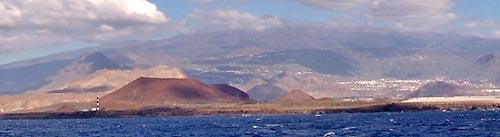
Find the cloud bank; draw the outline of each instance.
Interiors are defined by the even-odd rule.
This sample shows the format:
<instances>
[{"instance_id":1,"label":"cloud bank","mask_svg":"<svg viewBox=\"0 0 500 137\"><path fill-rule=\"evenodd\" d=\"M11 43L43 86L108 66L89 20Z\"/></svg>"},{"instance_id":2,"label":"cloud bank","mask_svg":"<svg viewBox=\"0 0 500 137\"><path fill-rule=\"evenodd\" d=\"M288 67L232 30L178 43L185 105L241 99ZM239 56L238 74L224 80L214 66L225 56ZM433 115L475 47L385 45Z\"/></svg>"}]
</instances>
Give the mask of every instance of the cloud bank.
<instances>
[{"instance_id":1,"label":"cloud bank","mask_svg":"<svg viewBox=\"0 0 500 137\"><path fill-rule=\"evenodd\" d=\"M0 13L4 13L0 17L0 41L3 41L0 45L0 53L20 50L30 48L37 46L47 46L60 44L74 40L78 40L90 42L106 42L134 37L144 35L148 35L155 31L155 27L169 22L169 17L158 11L155 5L145 0L70 0L66 1L56 0L45 0L41 1L25 0L4 0L0 2Z\"/></svg>"},{"instance_id":2,"label":"cloud bank","mask_svg":"<svg viewBox=\"0 0 500 137\"><path fill-rule=\"evenodd\" d=\"M230 29L235 30L258 31L262 31L270 28L279 27L284 25L284 21L279 18L275 16L270 15L266 15L261 17L256 16L252 14L238 11L232 8L227 8L225 9L219 9L211 10L197 9L188 15L188 19L192 21L196 22L199 28L212 29Z\"/></svg>"},{"instance_id":3,"label":"cloud bank","mask_svg":"<svg viewBox=\"0 0 500 137\"><path fill-rule=\"evenodd\" d=\"M384 26L401 30L418 31L427 31L431 30L442 29L458 18L458 16L453 13L454 3L450 0L296 0L305 5L338 12L349 16L356 17L360 20L365 20L369 23L382 23Z\"/></svg>"}]
</instances>

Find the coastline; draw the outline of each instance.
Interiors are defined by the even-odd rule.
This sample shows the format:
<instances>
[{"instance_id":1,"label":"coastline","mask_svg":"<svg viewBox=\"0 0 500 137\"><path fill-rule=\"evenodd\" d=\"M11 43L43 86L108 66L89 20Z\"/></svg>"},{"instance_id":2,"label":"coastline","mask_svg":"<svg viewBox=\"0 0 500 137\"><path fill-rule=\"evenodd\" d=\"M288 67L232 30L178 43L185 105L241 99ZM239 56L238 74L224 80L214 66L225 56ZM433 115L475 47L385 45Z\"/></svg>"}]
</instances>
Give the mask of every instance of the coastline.
<instances>
[{"instance_id":1,"label":"coastline","mask_svg":"<svg viewBox=\"0 0 500 137\"><path fill-rule=\"evenodd\" d=\"M339 108L312 109L296 110L288 110L276 108L272 109L265 108L259 109L232 108L224 109L219 109L209 104L205 106L211 106L206 108L194 107L190 108L184 107L154 107L132 110L107 110L83 112L40 112L18 113L14 113L0 114L0 119L74 119L97 118L119 118L142 117L157 117L180 116L202 116L225 115L232 116L259 115L301 114L319 114L342 113L364 113L387 112L407 112L430 111L456 111L479 110L500 110L500 104L497 102L469 102L464 101L460 102L428 102L422 103L396 102L392 102L381 104L380 103L355 107Z\"/></svg>"}]
</instances>

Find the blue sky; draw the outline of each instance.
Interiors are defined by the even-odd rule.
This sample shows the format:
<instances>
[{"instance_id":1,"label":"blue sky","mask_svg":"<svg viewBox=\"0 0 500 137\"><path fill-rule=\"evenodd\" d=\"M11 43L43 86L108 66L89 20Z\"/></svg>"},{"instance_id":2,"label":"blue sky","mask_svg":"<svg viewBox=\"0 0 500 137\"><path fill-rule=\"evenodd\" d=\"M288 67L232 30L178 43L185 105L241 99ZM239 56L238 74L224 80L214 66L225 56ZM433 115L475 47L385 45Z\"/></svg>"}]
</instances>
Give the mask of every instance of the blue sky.
<instances>
[{"instance_id":1,"label":"blue sky","mask_svg":"<svg viewBox=\"0 0 500 137\"><path fill-rule=\"evenodd\" d=\"M488 38L500 38L500 1L496 0L148 0L110 0L102 1L86 0L64 1L51 0L43 1L15 0L0 1L0 12L4 13L0 21L0 50L0 64L52 54L122 40L147 40L168 37L179 33L194 32L203 29L239 29L249 31L261 31L290 24L298 24L302 25L319 24L354 27L362 25L371 27L401 31L411 31L449 33L456 33ZM59 4L61 8L52 8L52 4ZM46 13L66 13L64 14L44 14Z\"/></svg>"},{"instance_id":2,"label":"blue sky","mask_svg":"<svg viewBox=\"0 0 500 137\"><path fill-rule=\"evenodd\" d=\"M251 2L240 2L235 0L219 2L209 3L198 3L190 1L176 0L151 0L151 2L156 4L160 10L172 17L174 20L179 21L185 18L185 16L195 9L203 8L208 9L215 9L226 8L231 7L243 12L251 13L257 16L261 16L266 14L270 14L282 18L289 20L301 22L320 22L327 21L334 16L336 15L330 11L327 11L312 7L306 6L295 1L285 0L266 0Z\"/></svg>"},{"instance_id":3,"label":"blue sky","mask_svg":"<svg viewBox=\"0 0 500 137\"><path fill-rule=\"evenodd\" d=\"M496 0L460 0L456 2L457 4L455 10L457 14L463 16L463 17L467 17L479 20L491 20L489 19L496 20L500 20L500 15L497 13L500 13L500 1Z\"/></svg>"},{"instance_id":4,"label":"blue sky","mask_svg":"<svg viewBox=\"0 0 500 137\"><path fill-rule=\"evenodd\" d=\"M158 7L158 9L169 15L175 20L182 20L191 11L198 8L208 8L212 9L232 7L244 12L248 12L258 16L266 14L271 14L289 20L303 22L324 22L329 20L339 14L334 11L330 11L304 5L299 2L291 0L267 0L247 2L240 2L236 0L208 3L199 3L191 1L181 0L150 0L150 2L155 3ZM466 18L471 18L479 20L487 20L491 19L496 20L500 20L500 1L496 0L454 0L455 6L453 10L459 16Z\"/></svg>"},{"instance_id":5,"label":"blue sky","mask_svg":"<svg viewBox=\"0 0 500 137\"><path fill-rule=\"evenodd\" d=\"M248 12L260 16L266 14L271 14L289 20L303 22L323 22L327 21L339 14L334 11L330 11L304 5L296 1L290 0L270 0L251 2L239 2L234 0L221 2L207 3L198 3L190 1L180 0L150 0L150 2L155 3L162 12L166 13L174 19L178 21L183 19L191 11L198 8L208 8L212 9L232 7L244 12ZM460 16L467 18L471 18L479 20L486 20L491 19L496 20L500 20L500 1L496 0L457 0L453 2L456 4L453 10Z\"/></svg>"}]
</instances>

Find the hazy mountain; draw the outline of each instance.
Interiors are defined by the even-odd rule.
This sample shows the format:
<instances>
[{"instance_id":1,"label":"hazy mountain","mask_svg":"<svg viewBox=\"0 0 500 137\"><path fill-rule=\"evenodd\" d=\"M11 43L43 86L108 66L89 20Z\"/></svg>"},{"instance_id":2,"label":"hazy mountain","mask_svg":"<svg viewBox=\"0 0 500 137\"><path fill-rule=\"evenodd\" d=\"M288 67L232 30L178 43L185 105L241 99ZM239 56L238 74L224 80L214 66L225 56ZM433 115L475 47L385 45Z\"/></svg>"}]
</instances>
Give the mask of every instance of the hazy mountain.
<instances>
[{"instance_id":1,"label":"hazy mountain","mask_svg":"<svg viewBox=\"0 0 500 137\"><path fill-rule=\"evenodd\" d=\"M121 43L82 50L74 53L85 53L89 51L99 51L103 54L96 54L83 61L98 62L91 65L82 62L74 64L76 59L69 58L68 53L62 53L34 61L24 61L0 67L2 93L8 93L21 92L27 89L35 89L64 78L59 76L71 77L75 74L79 75L88 74L99 68L128 69L120 66L128 66L136 68L148 68L160 65L179 67L188 76L210 84L225 83L232 85L241 85L249 89L248 81L259 79L267 81L258 83L270 83L269 79L284 73L295 74L299 82L304 82L309 76L317 80L314 81L327 83L340 80L362 80L388 78L405 79L427 79L442 76L454 79L469 79L473 80L486 79L493 81L497 80L496 74L499 67L495 58L500 55L499 40L449 34L406 32L361 28L341 28L325 26L299 26L275 28L257 32L232 30L222 31L204 31L177 35L170 38L154 41ZM22 78L14 76L16 74L32 74ZM107 59L102 59L102 55L106 55ZM38 73L33 70L39 70L43 73ZM281 86L287 84L276 84ZM292 83L297 81L288 81Z\"/></svg>"},{"instance_id":2,"label":"hazy mountain","mask_svg":"<svg viewBox=\"0 0 500 137\"><path fill-rule=\"evenodd\" d=\"M261 85L258 85L247 91L247 94L251 97L249 98L258 101L271 101L278 97L283 95L287 93L287 91L273 85L269 84L265 84Z\"/></svg>"},{"instance_id":3,"label":"hazy mountain","mask_svg":"<svg viewBox=\"0 0 500 137\"><path fill-rule=\"evenodd\" d=\"M416 91L410 94L409 97L443 97L460 96L467 95L467 93L465 93L464 88L457 85L447 83L445 82L439 81L437 82L429 83L421 87Z\"/></svg>"},{"instance_id":4,"label":"hazy mountain","mask_svg":"<svg viewBox=\"0 0 500 137\"><path fill-rule=\"evenodd\" d=\"M278 102L301 102L314 100L315 98L309 95L303 91L301 90L293 90L289 92L281 96L280 96L273 100L273 101Z\"/></svg>"},{"instance_id":5,"label":"hazy mountain","mask_svg":"<svg viewBox=\"0 0 500 137\"><path fill-rule=\"evenodd\" d=\"M114 90L119 88L140 77L159 78L186 78L186 76L182 73L180 69L166 66L158 66L153 68L147 69L142 69L120 70L109 70L105 69L99 70L83 78L73 82L69 82L49 92L54 93L89 92L101 92Z\"/></svg>"},{"instance_id":6,"label":"hazy mountain","mask_svg":"<svg viewBox=\"0 0 500 137\"><path fill-rule=\"evenodd\" d=\"M494 82L500 77L500 59L497 55L493 54L487 54L479 57L473 62L471 63L466 67L464 69L462 72L457 73L457 75L462 75L462 77L473 80L486 80L484 79L490 80Z\"/></svg>"},{"instance_id":7,"label":"hazy mountain","mask_svg":"<svg viewBox=\"0 0 500 137\"><path fill-rule=\"evenodd\" d=\"M78 63L86 63L91 64L90 71L90 72L94 72L98 70L107 69L113 70L124 69L130 69L130 67L126 66L121 66L117 64L112 61L102 53L100 52L93 52L95 53L86 54L82 55L80 61L79 59Z\"/></svg>"},{"instance_id":8,"label":"hazy mountain","mask_svg":"<svg viewBox=\"0 0 500 137\"><path fill-rule=\"evenodd\" d=\"M222 64L237 63L251 65L267 65L290 64L296 64L312 69L312 71L325 74L329 74L343 76L352 76L356 71L355 64L356 66L356 61L353 60L340 53L333 50L307 49L301 50L294 50L274 52L265 53L259 54L256 56L245 56L227 59L217 60L207 60L195 61L192 63L201 64L209 64L213 65Z\"/></svg>"},{"instance_id":9,"label":"hazy mountain","mask_svg":"<svg viewBox=\"0 0 500 137\"><path fill-rule=\"evenodd\" d=\"M169 50L168 54L183 58L190 68L194 65L202 68L206 67L211 68L230 66L236 71L253 71L253 77L260 77L269 78L269 75L277 75L281 73L272 71L287 71L291 72L308 71L319 74L325 74L352 79L377 79L381 78L418 79L432 78L439 76L452 77L458 79L477 79L476 76L460 75L466 67L474 62L477 57L490 53L499 53L499 40L486 39L448 34L410 33L371 29L347 28L343 29L323 26L309 27L298 26L275 29L261 32L227 31L178 35L167 40L160 41L164 44L155 45L155 51L164 48L175 48L175 50ZM214 82L237 83L251 79L248 73L240 74L229 72L188 70L187 74L208 82L214 80ZM268 68L270 74L265 74L256 71ZM246 49L259 49L246 51ZM197 49L195 52L190 49Z\"/></svg>"},{"instance_id":10,"label":"hazy mountain","mask_svg":"<svg viewBox=\"0 0 500 137\"><path fill-rule=\"evenodd\" d=\"M70 59L64 59L29 65L14 67L5 67L4 69L0 69L0 94L22 93L28 91L41 91L51 89L71 81L77 80L98 70L107 69L129 69L129 67L118 65L110 60L100 52L93 52L95 53L83 54L80 58Z\"/></svg>"},{"instance_id":11,"label":"hazy mountain","mask_svg":"<svg viewBox=\"0 0 500 137\"><path fill-rule=\"evenodd\" d=\"M58 70L62 69L63 67L68 65L72 61L68 60L59 60L45 63L37 64L26 66L12 68L0 69L0 94L5 94L18 93L39 88L50 83L46 78L52 75L57 74Z\"/></svg>"}]
</instances>

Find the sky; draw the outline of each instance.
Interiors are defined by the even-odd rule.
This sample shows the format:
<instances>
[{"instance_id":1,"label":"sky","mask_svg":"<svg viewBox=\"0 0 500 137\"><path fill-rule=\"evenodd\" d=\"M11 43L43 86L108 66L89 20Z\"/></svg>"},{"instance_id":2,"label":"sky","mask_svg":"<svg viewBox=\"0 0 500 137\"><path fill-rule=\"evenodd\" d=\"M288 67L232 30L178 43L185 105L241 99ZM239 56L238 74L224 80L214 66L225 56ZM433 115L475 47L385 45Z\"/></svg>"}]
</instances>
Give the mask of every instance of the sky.
<instances>
[{"instance_id":1,"label":"sky","mask_svg":"<svg viewBox=\"0 0 500 137\"><path fill-rule=\"evenodd\" d=\"M144 41L165 38L178 34L187 33L194 33L198 31L225 30L264 31L274 28L295 25L329 25L339 27L365 27L401 31L457 34L500 39L500 1L496 0L73 0L69 1L51 0L36 1L30 0L0 0L0 65L16 61L67 51L104 44L132 40Z\"/></svg>"}]
</instances>

